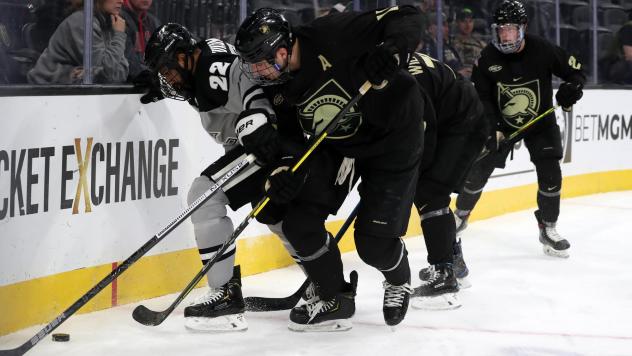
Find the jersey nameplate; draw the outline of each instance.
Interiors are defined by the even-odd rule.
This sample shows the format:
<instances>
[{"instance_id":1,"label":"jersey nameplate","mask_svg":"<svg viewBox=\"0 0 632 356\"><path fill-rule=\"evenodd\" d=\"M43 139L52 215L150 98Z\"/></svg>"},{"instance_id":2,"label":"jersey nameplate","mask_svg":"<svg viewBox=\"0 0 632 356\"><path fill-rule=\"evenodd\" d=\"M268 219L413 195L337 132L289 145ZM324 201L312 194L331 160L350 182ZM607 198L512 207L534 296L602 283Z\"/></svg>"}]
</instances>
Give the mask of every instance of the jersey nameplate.
<instances>
[{"instance_id":1,"label":"jersey nameplate","mask_svg":"<svg viewBox=\"0 0 632 356\"><path fill-rule=\"evenodd\" d=\"M221 40L213 38L211 38L206 40L206 42L210 49L212 53L228 53L232 54L237 55L237 53L233 45L225 42Z\"/></svg>"}]
</instances>

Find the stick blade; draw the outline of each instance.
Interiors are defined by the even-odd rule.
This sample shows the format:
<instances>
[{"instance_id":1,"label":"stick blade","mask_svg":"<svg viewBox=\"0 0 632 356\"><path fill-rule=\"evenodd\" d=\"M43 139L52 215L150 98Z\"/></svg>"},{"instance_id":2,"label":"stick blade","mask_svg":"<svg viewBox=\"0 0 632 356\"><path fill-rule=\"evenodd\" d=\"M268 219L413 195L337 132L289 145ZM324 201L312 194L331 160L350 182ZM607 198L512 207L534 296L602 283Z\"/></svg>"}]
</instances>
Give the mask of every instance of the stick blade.
<instances>
[{"instance_id":1,"label":"stick blade","mask_svg":"<svg viewBox=\"0 0 632 356\"><path fill-rule=\"evenodd\" d=\"M25 353L21 351L21 348L15 348L17 349L4 350L0 350L0 356L17 356L22 355Z\"/></svg>"},{"instance_id":2,"label":"stick blade","mask_svg":"<svg viewBox=\"0 0 632 356\"><path fill-rule=\"evenodd\" d=\"M143 305L138 305L133 311L132 316L134 320L141 324L148 326L155 326L159 325L166 319L162 317L162 313L153 311L149 309Z\"/></svg>"},{"instance_id":3,"label":"stick blade","mask_svg":"<svg viewBox=\"0 0 632 356\"><path fill-rule=\"evenodd\" d=\"M247 297L244 299L247 311L259 312L287 310L292 309L299 302L309 283L307 279L299 288L299 289L290 296L277 298L259 297Z\"/></svg>"},{"instance_id":4,"label":"stick blade","mask_svg":"<svg viewBox=\"0 0 632 356\"><path fill-rule=\"evenodd\" d=\"M273 311L288 310L292 308L297 304L300 297L294 299L292 295L288 297L277 298L255 297L247 297L244 299L247 311L258 312Z\"/></svg>"}]
</instances>

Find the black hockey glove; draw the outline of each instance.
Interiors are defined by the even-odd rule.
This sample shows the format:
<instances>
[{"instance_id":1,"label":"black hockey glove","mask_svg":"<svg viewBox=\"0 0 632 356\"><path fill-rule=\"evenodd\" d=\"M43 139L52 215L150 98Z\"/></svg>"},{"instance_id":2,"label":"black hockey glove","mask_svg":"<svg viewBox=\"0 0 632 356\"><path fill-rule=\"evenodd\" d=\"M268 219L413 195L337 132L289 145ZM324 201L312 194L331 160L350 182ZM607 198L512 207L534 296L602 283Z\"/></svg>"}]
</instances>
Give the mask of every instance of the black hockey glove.
<instances>
[{"instance_id":1,"label":"black hockey glove","mask_svg":"<svg viewBox=\"0 0 632 356\"><path fill-rule=\"evenodd\" d=\"M235 128L238 140L248 154L254 154L258 162L264 165L268 165L276 160L280 149L280 139L277 131L268 120L268 113L264 110L260 109L244 110L239 116Z\"/></svg>"},{"instance_id":2,"label":"black hockey glove","mask_svg":"<svg viewBox=\"0 0 632 356\"><path fill-rule=\"evenodd\" d=\"M560 86L556 94L556 99L559 105L561 105L564 109L568 109L574 105L583 95L583 88L582 84L578 83L564 82Z\"/></svg>"},{"instance_id":3,"label":"black hockey glove","mask_svg":"<svg viewBox=\"0 0 632 356\"><path fill-rule=\"evenodd\" d=\"M286 204L288 203L298 196L306 180L308 173L308 169L305 167L301 167L294 173L290 172L293 165L294 158L291 157L281 159L281 165L271 173L266 183L266 188L267 194L271 201L277 204Z\"/></svg>"},{"instance_id":4,"label":"black hockey glove","mask_svg":"<svg viewBox=\"0 0 632 356\"><path fill-rule=\"evenodd\" d=\"M145 94L141 96L140 101L143 104L148 104L153 102L157 102L164 99L164 97L162 93L159 89L154 89L152 88Z\"/></svg>"},{"instance_id":5,"label":"black hockey glove","mask_svg":"<svg viewBox=\"0 0 632 356\"><path fill-rule=\"evenodd\" d=\"M141 96L140 101L143 104L147 104L165 99L160 89L159 81L155 73L149 70L144 70L131 80L135 88L147 90L147 92Z\"/></svg>"},{"instance_id":6,"label":"black hockey glove","mask_svg":"<svg viewBox=\"0 0 632 356\"><path fill-rule=\"evenodd\" d=\"M364 70L368 80L375 86L380 86L385 80L388 81L394 77L399 68L399 63L395 56L399 49L393 44L388 41L379 45L367 55L364 64Z\"/></svg>"}]
</instances>

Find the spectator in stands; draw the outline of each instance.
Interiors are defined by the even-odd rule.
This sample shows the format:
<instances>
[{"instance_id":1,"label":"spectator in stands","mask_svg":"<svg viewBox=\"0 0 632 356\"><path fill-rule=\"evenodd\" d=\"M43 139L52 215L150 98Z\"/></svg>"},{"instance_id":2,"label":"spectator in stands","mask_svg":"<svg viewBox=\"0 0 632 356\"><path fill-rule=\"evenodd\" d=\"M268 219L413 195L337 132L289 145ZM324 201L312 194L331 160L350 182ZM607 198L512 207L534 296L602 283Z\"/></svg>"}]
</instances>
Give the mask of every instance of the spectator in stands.
<instances>
[{"instance_id":1,"label":"spectator in stands","mask_svg":"<svg viewBox=\"0 0 632 356\"><path fill-rule=\"evenodd\" d=\"M4 36L0 35L0 85L11 84L23 82L24 78L20 78L20 68L18 63L9 55L8 51L9 46L8 39ZM0 34L2 34L5 28L4 25L0 24Z\"/></svg>"},{"instance_id":2,"label":"spectator in stands","mask_svg":"<svg viewBox=\"0 0 632 356\"><path fill-rule=\"evenodd\" d=\"M145 51L145 47L150 36L161 24L159 20L152 14L148 12L152 4L153 0L124 0L124 5L121 14L126 24L126 33L127 37L125 55L129 63L129 77L134 78L141 72L147 69L143 61Z\"/></svg>"},{"instance_id":3,"label":"spectator in stands","mask_svg":"<svg viewBox=\"0 0 632 356\"><path fill-rule=\"evenodd\" d=\"M452 0L451 5L456 9L461 9L466 8L470 9L473 17L478 18L486 18L489 16L489 12L486 10L492 5L498 1L486 0ZM457 14L458 17L458 11Z\"/></svg>"},{"instance_id":4,"label":"spectator in stands","mask_svg":"<svg viewBox=\"0 0 632 356\"><path fill-rule=\"evenodd\" d=\"M443 35L443 58L438 58L441 60L452 68L456 72L461 71L463 67L461 60L456 50L448 43L449 35L449 29L447 19L444 13L442 15L443 23L442 27ZM436 40L438 31L436 21L436 13L429 13L429 19L433 20L429 24L427 37L424 41L424 45L422 48L422 52L431 56L432 57L437 57L437 47Z\"/></svg>"},{"instance_id":5,"label":"spectator in stands","mask_svg":"<svg viewBox=\"0 0 632 356\"><path fill-rule=\"evenodd\" d=\"M27 77L30 83L39 84L66 84L81 83L84 76L83 60L84 32L84 11L77 11L69 16L57 27L50 40L48 46L39 58L34 68L28 73ZM124 19L120 16L123 0L95 0L95 10L92 31L92 77L94 83L122 83L127 79L128 71L128 62L124 55L126 37Z\"/></svg>"},{"instance_id":6,"label":"spectator in stands","mask_svg":"<svg viewBox=\"0 0 632 356\"><path fill-rule=\"evenodd\" d=\"M632 21L629 21L620 28L615 37L611 49L608 54L600 64L603 68L604 75L607 82L621 84L632 84Z\"/></svg>"},{"instance_id":7,"label":"spectator in stands","mask_svg":"<svg viewBox=\"0 0 632 356\"><path fill-rule=\"evenodd\" d=\"M465 78L470 79L472 73L472 69L477 60L480 56L480 52L485 48L486 44L485 42L473 36L473 30L474 26L473 21L473 13L471 9L467 8L462 8L457 14L456 20L458 32L452 44L457 52L462 62L463 66L461 70L459 71Z\"/></svg>"},{"instance_id":8,"label":"spectator in stands","mask_svg":"<svg viewBox=\"0 0 632 356\"><path fill-rule=\"evenodd\" d=\"M23 30L24 39L27 47L37 52L39 56L47 46L51 36L62 21L72 13L82 8L83 4L83 0L47 0L34 8L33 12L34 18L34 22L26 24Z\"/></svg>"}]
</instances>

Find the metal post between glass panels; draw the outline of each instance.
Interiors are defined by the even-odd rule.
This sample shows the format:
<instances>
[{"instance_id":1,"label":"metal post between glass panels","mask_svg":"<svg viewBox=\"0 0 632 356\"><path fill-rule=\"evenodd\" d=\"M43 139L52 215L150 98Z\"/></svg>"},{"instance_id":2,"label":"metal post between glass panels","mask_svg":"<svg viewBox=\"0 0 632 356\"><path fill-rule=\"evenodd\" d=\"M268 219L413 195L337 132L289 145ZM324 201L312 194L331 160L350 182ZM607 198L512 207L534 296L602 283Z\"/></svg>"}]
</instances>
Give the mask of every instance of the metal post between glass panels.
<instances>
[{"instance_id":1,"label":"metal post between glass panels","mask_svg":"<svg viewBox=\"0 0 632 356\"><path fill-rule=\"evenodd\" d=\"M436 57L439 61L443 61L443 29L442 0L436 0L436 21L437 25L436 38L436 51L437 49Z\"/></svg>"},{"instance_id":2,"label":"metal post between glass panels","mask_svg":"<svg viewBox=\"0 0 632 356\"><path fill-rule=\"evenodd\" d=\"M92 84L92 50L93 6L93 0L84 0L84 32L83 65L83 84Z\"/></svg>"},{"instance_id":3,"label":"metal post between glass panels","mask_svg":"<svg viewBox=\"0 0 632 356\"><path fill-rule=\"evenodd\" d=\"M556 43L559 47L561 43L560 22L560 2L559 0L555 0L555 13L556 39Z\"/></svg>"},{"instance_id":4,"label":"metal post between glass panels","mask_svg":"<svg viewBox=\"0 0 632 356\"><path fill-rule=\"evenodd\" d=\"M594 85L598 83L598 61L597 46L598 22L597 18L598 13L597 6L597 0L591 0L592 10L592 61L593 77L592 81Z\"/></svg>"}]
</instances>

